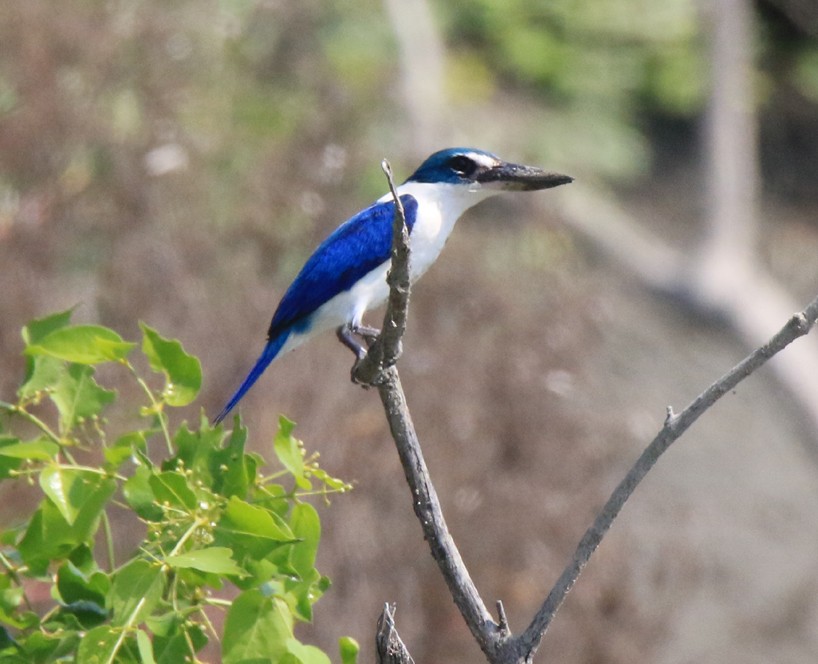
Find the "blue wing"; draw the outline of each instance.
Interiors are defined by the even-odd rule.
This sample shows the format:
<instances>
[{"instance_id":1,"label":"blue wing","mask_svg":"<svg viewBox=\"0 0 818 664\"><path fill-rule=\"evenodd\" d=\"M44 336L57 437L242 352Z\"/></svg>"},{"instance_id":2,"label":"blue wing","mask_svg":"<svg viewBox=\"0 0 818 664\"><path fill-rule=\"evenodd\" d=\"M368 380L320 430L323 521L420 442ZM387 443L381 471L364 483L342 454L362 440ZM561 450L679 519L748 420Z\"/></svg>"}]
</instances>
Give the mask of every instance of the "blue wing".
<instances>
[{"instance_id":1,"label":"blue wing","mask_svg":"<svg viewBox=\"0 0 818 664\"><path fill-rule=\"evenodd\" d=\"M307 317L322 305L337 295L351 288L357 281L390 257L392 241L392 224L395 212L394 201L373 204L342 224L319 246L307 261L283 297L272 319L268 334L270 340L276 339L281 333L299 324L308 325ZM406 223L410 233L416 220L418 204L415 198L407 194L400 197L405 213Z\"/></svg>"},{"instance_id":2,"label":"blue wing","mask_svg":"<svg viewBox=\"0 0 818 664\"><path fill-rule=\"evenodd\" d=\"M390 257L392 238L392 225L395 209L394 202L373 204L344 223L325 240L310 257L285 294L274 315L268 333L268 343L248 375L215 419L213 424L219 424L237 404L275 358L286 342L291 332L301 324L308 326L310 314L338 294L352 287L358 280ZM418 206L415 197L403 194L401 201L404 207L406 221L410 234L416 219Z\"/></svg>"}]
</instances>

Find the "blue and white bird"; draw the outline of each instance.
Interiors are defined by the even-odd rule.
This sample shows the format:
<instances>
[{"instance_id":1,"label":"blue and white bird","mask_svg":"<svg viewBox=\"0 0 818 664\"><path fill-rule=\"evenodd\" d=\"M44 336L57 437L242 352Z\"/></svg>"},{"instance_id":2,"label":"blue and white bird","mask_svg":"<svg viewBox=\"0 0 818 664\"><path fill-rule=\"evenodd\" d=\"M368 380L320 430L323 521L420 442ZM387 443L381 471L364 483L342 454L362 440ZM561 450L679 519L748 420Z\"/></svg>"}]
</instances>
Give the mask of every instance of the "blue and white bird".
<instances>
[{"instance_id":1,"label":"blue and white bird","mask_svg":"<svg viewBox=\"0 0 818 664\"><path fill-rule=\"evenodd\" d=\"M392 194L388 193L338 227L312 254L285 293L272 318L263 352L247 376L216 418L215 423L221 422L253 385L273 360L322 332L335 329L340 340L360 358L367 353L361 341L378 333L361 322L366 311L385 302L389 291L386 278L391 262L392 226L395 206ZM410 279L412 283L422 276L438 257L459 218L466 210L489 197L505 191L526 191L550 188L572 182L572 177L543 171L538 168L505 162L491 153L472 148L450 148L433 153L397 190L405 211L406 224L410 235Z\"/></svg>"}]
</instances>

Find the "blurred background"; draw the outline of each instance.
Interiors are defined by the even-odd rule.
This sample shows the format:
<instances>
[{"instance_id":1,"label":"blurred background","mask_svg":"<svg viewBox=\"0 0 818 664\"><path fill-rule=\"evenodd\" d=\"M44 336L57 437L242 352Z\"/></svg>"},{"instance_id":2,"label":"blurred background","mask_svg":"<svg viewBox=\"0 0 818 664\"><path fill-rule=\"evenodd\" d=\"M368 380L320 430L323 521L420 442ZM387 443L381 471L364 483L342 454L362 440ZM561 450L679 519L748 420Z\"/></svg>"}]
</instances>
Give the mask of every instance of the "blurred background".
<instances>
[{"instance_id":1,"label":"blurred background","mask_svg":"<svg viewBox=\"0 0 818 664\"><path fill-rule=\"evenodd\" d=\"M217 412L260 352L272 311L305 257L337 224L387 190L379 161L387 156L400 181L433 149L465 144L576 177L570 188L494 199L465 215L440 260L415 289L401 370L411 410L453 534L487 604L503 599L514 632L522 630L566 563L598 507L660 427L669 404L678 411L815 295L818 270L818 9L813 0L662 0L516 0L494 1L146 0L0 2L0 395L10 400L23 372L19 329L30 319L77 304L75 320L106 324L133 338L142 319L201 358L206 382L200 401L177 418ZM541 649L542 662L814 662L818 655L818 339L802 339L726 398L671 449L632 498L559 614ZM322 510L324 537L318 566L335 582L301 636L333 652L341 634L359 638L369 663L376 618L385 601L398 603L398 626L417 662L474 662L482 659L427 552L377 396L349 384L350 354L329 334L277 362L241 404L255 446L266 450L281 413L299 422L297 432L328 470L357 484ZM0 515L8 520L17 498L6 494Z\"/></svg>"}]
</instances>

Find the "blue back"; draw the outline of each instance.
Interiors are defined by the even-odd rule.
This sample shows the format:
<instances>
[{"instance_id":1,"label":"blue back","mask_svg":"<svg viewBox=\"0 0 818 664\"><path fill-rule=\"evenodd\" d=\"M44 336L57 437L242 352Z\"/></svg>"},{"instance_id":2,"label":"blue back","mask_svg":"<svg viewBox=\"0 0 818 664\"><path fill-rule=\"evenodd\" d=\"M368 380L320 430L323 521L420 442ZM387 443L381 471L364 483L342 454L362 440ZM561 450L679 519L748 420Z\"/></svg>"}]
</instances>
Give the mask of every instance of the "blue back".
<instances>
[{"instance_id":1,"label":"blue back","mask_svg":"<svg viewBox=\"0 0 818 664\"><path fill-rule=\"evenodd\" d=\"M309 328L309 315L338 294L351 288L358 280L390 258L392 242L392 224L395 212L395 205L393 201L375 204L363 210L342 224L315 250L284 295L273 317L267 336L272 340L284 331L292 328L300 330ZM415 198L410 195L402 195L400 199L405 211L406 223L410 233L416 220L418 204Z\"/></svg>"}]
</instances>

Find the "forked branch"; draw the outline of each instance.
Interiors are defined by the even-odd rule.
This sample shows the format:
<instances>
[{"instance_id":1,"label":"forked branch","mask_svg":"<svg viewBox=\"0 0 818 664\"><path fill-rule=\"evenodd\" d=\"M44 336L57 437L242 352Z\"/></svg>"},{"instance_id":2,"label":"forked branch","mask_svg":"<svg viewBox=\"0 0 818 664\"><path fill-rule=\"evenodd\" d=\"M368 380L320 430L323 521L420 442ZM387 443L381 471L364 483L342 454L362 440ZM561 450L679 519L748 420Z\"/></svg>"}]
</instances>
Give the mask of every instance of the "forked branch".
<instances>
[{"instance_id":1,"label":"forked branch","mask_svg":"<svg viewBox=\"0 0 818 664\"><path fill-rule=\"evenodd\" d=\"M397 204L394 227L392 265L389 277L390 294L381 335L373 345L370 354L356 366L356 376L362 383L377 386L413 498L413 506L433 556L467 625L491 664L528 664L532 659L556 613L593 553L634 490L663 453L703 414L723 396L796 339L807 334L818 320L818 297L801 312L795 315L768 341L710 386L678 415L669 408L663 427L614 491L593 523L582 538L571 560L525 631L515 638L511 636L501 609L499 624L491 616L476 588L449 532L417 438L394 361L398 355L408 312L409 292L409 245L403 212L394 188L388 163L384 161L384 168Z\"/></svg>"}]
</instances>

